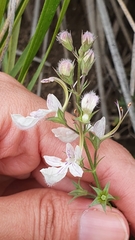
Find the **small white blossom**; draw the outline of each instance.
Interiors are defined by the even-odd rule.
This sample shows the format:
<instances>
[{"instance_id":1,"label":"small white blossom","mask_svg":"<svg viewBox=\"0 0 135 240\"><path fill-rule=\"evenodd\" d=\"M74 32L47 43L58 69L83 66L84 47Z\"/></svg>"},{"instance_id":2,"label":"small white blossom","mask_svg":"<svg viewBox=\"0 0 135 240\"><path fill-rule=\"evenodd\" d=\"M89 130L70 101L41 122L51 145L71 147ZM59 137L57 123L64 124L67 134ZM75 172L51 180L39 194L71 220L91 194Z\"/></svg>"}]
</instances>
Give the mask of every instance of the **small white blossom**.
<instances>
[{"instance_id":1,"label":"small white blossom","mask_svg":"<svg viewBox=\"0 0 135 240\"><path fill-rule=\"evenodd\" d=\"M60 158L53 156L44 156L45 162L52 167L41 169L40 171L43 175L47 184L47 185L51 186L63 179L66 175L68 171L75 177L82 177L83 173L83 171L81 167L79 165L82 159L82 155L81 157L82 152L79 146L77 145L74 150L73 146L69 143L67 143L66 146L66 153L67 157L63 163Z\"/></svg>"},{"instance_id":2,"label":"small white blossom","mask_svg":"<svg viewBox=\"0 0 135 240\"><path fill-rule=\"evenodd\" d=\"M31 112L30 115L25 117L19 114L11 114L11 117L13 121L18 127L18 128L22 130L26 130L32 127L41 119L45 117L48 113L53 112L57 112L59 108L62 109L62 106L58 99L52 94L48 94L47 99L47 105L48 109L39 109L36 111Z\"/></svg>"},{"instance_id":3,"label":"small white blossom","mask_svg":"<svg viewBox=\"0 0 135 240\"><path fill-rule=\"evenodd\" d=\"M64 127L59 127L57 128L52 129L53 134L54 132L55 137L56 137L63 142L67 143L70 142L74 141L78 136L79 135L72 130L68 128Z\"/></svg>"}]
</instances>

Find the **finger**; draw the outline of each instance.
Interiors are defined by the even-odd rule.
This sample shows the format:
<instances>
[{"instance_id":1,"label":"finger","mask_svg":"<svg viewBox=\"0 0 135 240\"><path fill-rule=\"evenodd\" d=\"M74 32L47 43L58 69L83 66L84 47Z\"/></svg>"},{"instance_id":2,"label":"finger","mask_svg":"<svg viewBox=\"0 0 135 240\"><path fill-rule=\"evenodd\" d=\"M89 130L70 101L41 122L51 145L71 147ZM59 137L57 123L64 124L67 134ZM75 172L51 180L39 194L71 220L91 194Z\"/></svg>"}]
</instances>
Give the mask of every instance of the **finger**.
<instances>
[{"instance_id":1,"label":"finger","mask_svg":"<svg viewBox=\"0 0 135 240\"><path fill-rule=\"evenodd\" d=\"M23 114L21 115L27 116L31 111L36 110L40 108L45 108L45 101L34 94L30 92L24 87L11 77L3 73L0 73L0 99L5 103L1 105L0 132L1 130L0 143L0 174L5 175L15 176L20 175L24 175L29 173L38 166L40 160L38 135L37 134L37 127L33 128L27 131L22 131L16 127L13 123L11 119L11 114L16 113Z\"/></svg>"},{"instance_id":2,"label":"finger","mask_svg":"<svg viewBox=\"0 0 135 240\"><path fill-rule=\"evenodd\" d=\"M7 196L12 195L16 193L20 193L20 192L32 189L42 188L42 186L33 178L28 178L30 179L19 180L21 179L17 180L19 179L15 179L7 186L6 187L3 191L1 195L2 196Z\"/></svg>"},{"instance_id":3,"label":"finger","mask_svg":"<svg viewBox=\"0 0 135 240\"><path fill-rule=\"evenodd\" d=\"M12 240L19 239L27 239L31 240L36 239L44 239L49 240L58 239L66 240L77 239L82 240L86 239L115 240L115 239L124 240L128 239L129 235L128 225L124 217L118 210L114 209L107 208L106 214L99 205L88 209L89 201L85 199L77 200L69 203L70 197L66 195L68 194L50 189L36 189L34 190L30 190L20 193L6 197L0 198L0 210L1 214L0 227L0 238L4 240L8 239Z\"/></svg>"}]
</instances>

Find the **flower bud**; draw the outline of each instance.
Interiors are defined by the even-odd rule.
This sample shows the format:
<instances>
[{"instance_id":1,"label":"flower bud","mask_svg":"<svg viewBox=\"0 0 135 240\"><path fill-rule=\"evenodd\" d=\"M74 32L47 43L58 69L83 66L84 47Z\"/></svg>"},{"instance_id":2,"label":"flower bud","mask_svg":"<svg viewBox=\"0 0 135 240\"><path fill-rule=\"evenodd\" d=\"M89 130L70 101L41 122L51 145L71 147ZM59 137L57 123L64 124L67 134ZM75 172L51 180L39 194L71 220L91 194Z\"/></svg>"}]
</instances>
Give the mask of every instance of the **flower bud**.
<instances>
[{"instance_id":1,"label":"flower bud","mask_svg":"<svg viewBox=\"0 0 135 240\"><path fill-rule=\"evenodd\" d=\"M62 80L69 84L73 84L74 67L74 63L69 59L64 59L60 61L58 65L57 72L59 76L60 76Z\"/></svg>"},{"instance_id":2,"label":"flower bud","mask_svg":"<svg viewBox=\"0 0 135 240\"><path fill-rule=\"evenodd\" d=\"M82 116L82 121L84 124L89 123L90 119L90 115L86 113L85 112Z\"/></svg>"},{"instance_id":3,"label":"flower bud","mask_svg":"<svg viewBox=\"0 0 135 240\"><path fill-rule=\"evenodd\" d=\"M87 31L83 34L82 34L81 38L81 42L83 46L87 46L88 48L89 49L92 45L93 44L95 39L94 34L90 33L92 32Z\"/></svg>"},{"instance_id":4,"label":"flower bud","mask_svg":"<svg viewBox=\"0 0 135 240\"><path fill-rule=\"evenodd\" d=\"M82 33L81 38L81 44L82 44L79 50L79 55L82 56L86 53L84 52L87 52L92 46L94 42L95 38L94 34L90 33L92 32L87 31L84 33Z\"/></svg>"},{"instance_id":5,"label":"flower bud","mask_svg":"<svg viewBox=\"0 0 135 240\"><path fill-rule=\"evenodd\" d=\"M95 60L95 58L94 53L92 49L89 49L85 54L82 60L81 65L82 75L86 76L91 68Z\"/></svg>"},{"instance_id":6,"label":"flower bud","mask_svg":"<svg viewBox=\"0 0 135 240\"><path fill-rule=\"evenodd\" d=\"M92 91L84 95L84 97L83 97L81 102L81 106L83 113L90 114L91 114L94 109L98 103L99 101L99 96L94 93L96 92Z\"/></svg>"},{"instance_id":7,"label":"flower bud","mask_svg":"<svg viewBox=\"0 0 135 240\"><path fill-rule=\"evenodd\" d=\"M63 31L59 33L57 37L57 39L59 42L60 43L67 49L70 51L73 51L74 47L73 49L73 42L72 38L71 33L70 33L67 31Z\"/></svg>"}]
</instances>

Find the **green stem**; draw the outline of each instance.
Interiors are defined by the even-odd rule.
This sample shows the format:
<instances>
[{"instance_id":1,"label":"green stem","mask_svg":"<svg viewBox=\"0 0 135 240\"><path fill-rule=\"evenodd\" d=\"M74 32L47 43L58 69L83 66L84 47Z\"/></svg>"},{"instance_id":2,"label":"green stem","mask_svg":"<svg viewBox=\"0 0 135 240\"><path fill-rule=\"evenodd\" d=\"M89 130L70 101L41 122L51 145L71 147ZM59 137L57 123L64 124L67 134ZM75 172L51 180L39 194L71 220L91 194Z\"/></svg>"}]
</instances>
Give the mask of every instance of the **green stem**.
<instances>
[{"instance_id":1,"label":"green stem","mask_svg":"<svg viewBox=\"0 0 135 240\"><path fill-rule=\"evenodd\" d=\"M80 71L81 67L80 64L81 66L80 62L81 64L80 59L78 59L78 63L77 76L77 92L79 96L80 94Z\"/></svg>"},{"instance_id":2,"label":"green stem","mask_svg":"<svg viewBox=\"0 0 135 240\"><path fill-rule=\"evenodd\" d=\"M96 168L93 163L92 159L90 155L88 147L85 138L84 141L84 148L89 162L91 169L92 174L95 181L96 185L100 190L101 188L98 177L96 172Z\"/></svg>"}]
</instances>

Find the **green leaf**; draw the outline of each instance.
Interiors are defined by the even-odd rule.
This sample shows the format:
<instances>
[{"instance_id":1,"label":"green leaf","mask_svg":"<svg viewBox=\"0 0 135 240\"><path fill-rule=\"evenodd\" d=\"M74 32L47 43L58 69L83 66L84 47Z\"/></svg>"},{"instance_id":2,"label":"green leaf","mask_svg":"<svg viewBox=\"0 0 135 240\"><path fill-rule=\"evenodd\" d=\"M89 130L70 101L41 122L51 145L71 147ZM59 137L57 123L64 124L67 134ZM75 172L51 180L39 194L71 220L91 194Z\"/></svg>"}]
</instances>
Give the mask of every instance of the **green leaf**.
<instances>
[{"instance_id":1,"label":"green leaf","mask_svg":"<svg viewBox=\"0 0 135 240\"><path fill-rule=\"evenodd\" d=\"M34 36L32 39L31 43L28 50L24 64L21 70L20 74L18 78L18 79L22 84L24 81L24 79L32 61L36 54L40 46L43 41L45 35L51 23L57 8L60 2L60 0L46 0L43 6L37 26Z\"/></svg>"},{"instance_id":2,"label":"green leaf","mask_svg":"<svg viewBox=\"0 0 135 240\"><path fill-rule=\"evenodd\" d=\"M16 53L18 41L18 38L20 30L21 19L20 19L13 32L9 43L8 56L7 69L7 73L11 73L10 72L14 66L15 63Z\"/></svg>"},{"instance_id":3,"label":"green leaf","mask_svg":"<svg viewBox=\"0 0 135 240\"><path fill-rule=\"evenodd\" d=\"M0 3L0 25L1 23L1 22L3 18L4 13L7 5L7 0L2 0Z\"/></svg>"},{"instance_id":4,"label":"green leaf","mask_svg":"<svg viewBox=\"0 0 135 240\"><path fill-rule=\"evenodd\" d=\"M72 196L74 197L70 200L72 201L77 198L79 197L88 196L91 194L86 190L81 187L80 182L80 178L78 181L78 183L77 183L73 181L73 182L75 189L76 190L73 190L70 192L69 193L70 196Z\"/></svg>"},{"instance_id":5,"label":"green leaf","mask_svg":"<svg viewBox=\"0 0 135 240\"><path fill-rule=\"evenodd\" d=\"M16 12L16 15L14 23L13 30L14 32L14 30L16 27L16 26L20 20L20 19L22 16L22 15L24 12L30 0L25 0L21 1L21 2Z\"/></svg>"},{"instance_id":6,"label":"green leaf","mask_svg":"<svg viewBox=\"0 0 135 240\"><path fill-rule=\"evenodd\" d=\"M16 11L16 16L14 21L14 25L12 30L12 34L13 33L18 23L19 22L22 15L29 1L30 0L24 0L23 2L22 0L17 10ZM7 36L7 31L6 33L3 37L0 42L1 44L0 52L2 52L2 48L3 49L5 45L5 41ZM2 3L4 2L3 0ZM7 1L8 3L8 0ZM5 10L4 11L5 13Z\"/></svg>"}]
</instances>

